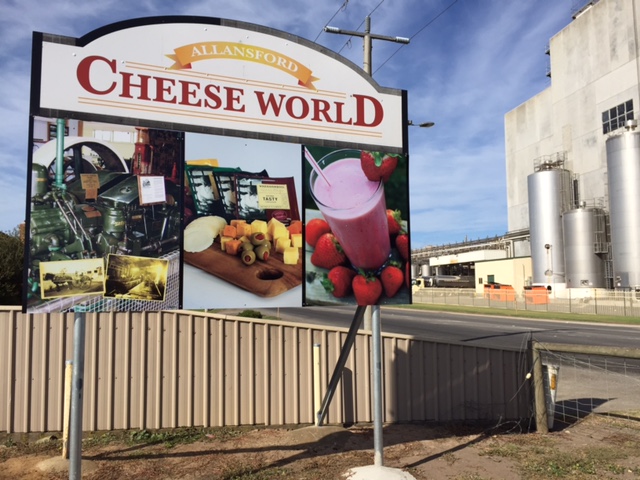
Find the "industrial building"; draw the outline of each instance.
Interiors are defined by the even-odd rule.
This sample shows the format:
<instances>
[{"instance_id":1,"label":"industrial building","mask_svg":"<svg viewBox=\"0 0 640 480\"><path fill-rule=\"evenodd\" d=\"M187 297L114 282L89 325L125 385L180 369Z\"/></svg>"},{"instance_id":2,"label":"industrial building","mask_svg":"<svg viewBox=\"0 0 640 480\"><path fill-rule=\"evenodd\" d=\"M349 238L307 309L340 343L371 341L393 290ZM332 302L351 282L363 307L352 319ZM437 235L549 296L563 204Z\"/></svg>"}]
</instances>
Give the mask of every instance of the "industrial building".
<instances>
[{"instance_id":1,"label":"industrial building","mask_svg":"<svg viewBox=\"0 0 640 480\"><path fill-rule=\"evenodd\" d=\"M595 289L640 290L640 130L635 109L640 103L640 2L624 0L600 0L590 2L575 14L571 23L550 39L548 47L550 86L505 115L505 136L508 224L508 234L484 241L481 245L458 244L446 247L430 247L412 252L416 276L437 274L442 267L437 257L452 255L451 260L458 265L460 252L466 251L466 262L473 265L476 290L481 291L487 283L510 284L517 292L528 286L542 286L560 298L570 289L572 295Z\"/></svg>"}]
</instances>

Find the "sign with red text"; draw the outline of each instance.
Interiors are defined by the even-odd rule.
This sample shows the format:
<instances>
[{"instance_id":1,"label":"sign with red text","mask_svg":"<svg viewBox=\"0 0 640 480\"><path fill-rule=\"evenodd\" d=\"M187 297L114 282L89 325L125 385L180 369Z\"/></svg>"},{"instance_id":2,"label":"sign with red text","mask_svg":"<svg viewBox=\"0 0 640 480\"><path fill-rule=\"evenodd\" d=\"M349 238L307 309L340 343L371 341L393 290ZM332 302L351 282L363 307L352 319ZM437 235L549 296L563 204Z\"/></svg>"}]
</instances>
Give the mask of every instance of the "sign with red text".
<instances>
[{"instance_id":1,"label":"sign with red text","mask_svg":"<svg viewBox=\"0 0 640 480\"><path fill-rule=\"evenodd\" d=\"M340 57L321 52L315 44L263 27L219 20L219 24L205 23L167 23L136 25L114 30L99 37L66 42L42 36L40 108L55 111L69 111L212 128L227 132L234 130L307 139L330 139L344 142L402 148L402 98L399 91L379 87L368 76Z\"/></svg>"},{"instance_id":2,"label":"sign with red text","mask_svg":"<svg viewBox=\"0 0 640 480\"><path fill-rule=\"evenodd\" d=\"M25 310L33 313L63 311L147 311L179 309L298 307L302 305L411 303L404 273L408 271L408 213L407 92L380 86L357 65L311 42L267 27L221 19L200 17L156 17L136 19L105 26L78 38L34 32L31 93L28 191L30 203L26 213ZM326 261L325 240L312 241L315 226L323 222L325 232L342 244L338 265ZM354 284L377 281L378 295L362 296L356 285L327 285L337 271L348 271ZM314 173L322 168L332 184L314 181Z\"/></svg>"}]
</instances>

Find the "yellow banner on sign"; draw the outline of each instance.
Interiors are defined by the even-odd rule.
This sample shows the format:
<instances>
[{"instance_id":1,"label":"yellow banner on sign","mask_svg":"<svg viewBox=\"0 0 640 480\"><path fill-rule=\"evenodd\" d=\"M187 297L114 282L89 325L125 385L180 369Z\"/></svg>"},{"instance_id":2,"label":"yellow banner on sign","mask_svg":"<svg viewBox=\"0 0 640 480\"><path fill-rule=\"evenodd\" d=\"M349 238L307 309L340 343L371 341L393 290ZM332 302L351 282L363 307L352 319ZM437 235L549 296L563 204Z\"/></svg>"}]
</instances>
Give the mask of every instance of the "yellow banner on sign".
<instances>
[{"instance_id":1,"label":"yellow banner on sign","mask_svg":"<svg viewBox=\"0 0 640 480\"><path fill-rule=\"evenodd\" d=\"M169 69L190 69L192 62L215 59L232 59L250 61L276 68L297 78L299 85L315 89L313 82L319 79L312 76L311 70L295 60L287 56L272 50L261 47L232 42L201 42L187 45L174 49L174 54L165 55L175 62Z\"/></svg>"}]
</instances>

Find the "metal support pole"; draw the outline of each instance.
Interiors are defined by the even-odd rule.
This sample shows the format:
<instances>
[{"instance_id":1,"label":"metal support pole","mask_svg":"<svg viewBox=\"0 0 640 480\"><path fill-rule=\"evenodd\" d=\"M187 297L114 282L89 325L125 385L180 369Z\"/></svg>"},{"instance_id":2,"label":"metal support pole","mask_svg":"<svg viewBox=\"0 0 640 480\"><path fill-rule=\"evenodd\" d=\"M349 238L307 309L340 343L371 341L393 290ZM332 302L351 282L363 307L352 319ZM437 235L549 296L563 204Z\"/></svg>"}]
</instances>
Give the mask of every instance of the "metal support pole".
<instances>
[{"instance_id":1,"label":"metal support pole","mask_svg":"<svg viewBox=\"0 0 640 480\"><path fill-rule=\"evenodd\" d=\"M84 375L85 339L85 320L86 314L82 312L76 312L74 323L73 360L73 364L71 410L70 447L69 480L80 480L82 476L81 467L83 401Z\"/></svg>"},{"instance_id":2,"label":"metal support pole","mask_svg":"<svg viewBox=\"0 0 640 480\"><path fill-rule=\"evenodd\" d=\"M382 362L381 329L380 306L376 305L372 307L372 340L373 380L372 384L373 388L374 414L374 465L382 467L384 463L383 458L383 409Z\"/></svg>"},{"instance_id":3,"label":"metal support pole","mask_svg":"<svg viewBox=\"0 0 640 480\"><path fill-rule=\"evenodd\" d=\"M73 370L73 364L71 361L67 361L65 366L64 389L63 431L62 438L62 458L67 459L69 458L68 446L69 440L69 430L70 426L69 423L70 419L71 399L72 380Z\"/></svg>"},{"instance_id":4,"label":"metal support pole","mask_svg":"<svg viewBox=\"0 0 640 480\"><path fill-rule=\"evenodd\" d=\"M58 117L56 125L56 152L55 185L58 188L65 189L64 176L64 146L65 120Z\"/></svg>"},{"instance_id":5,"label":"metal support pole","mask_svg":"<svg viewBox=\"0 0 640 480\"><path fill-rule=\"evenodd\" d=\"M358 306L344 344L341 351L339 358L331 378L319 412L317 412L317 418L316 425L321 426L323 421L326 416L328 408L336 389L337 385L341 378L343 370L360 327L366 306Z\"/></svg>"},{"instance_id":6,"label":"metal support pole","mask_svg":"<svg viewBox=\"0 0 640 480\"><path fill-rule=\"evenodd\" d=\"M313 405L314 409L314 413L316 416L316 426L319 426L319 420L318 413L320 412L322 403L321 388L321 382L320 375L321 373L320 344L316 343L313 347L313 369L314 401Z\"/></svg>"},{"instance_id":7,"label":"metal support pole","mask_svg":"<svg viewBox=\"0 0 640 480\"><path fill-rule=\"evenodd\" d=\"M364 312L363 323L363 329L367 331L371 331L372 329L372 313L371 306L367 306Z\"/></svg>"}]
</instances>

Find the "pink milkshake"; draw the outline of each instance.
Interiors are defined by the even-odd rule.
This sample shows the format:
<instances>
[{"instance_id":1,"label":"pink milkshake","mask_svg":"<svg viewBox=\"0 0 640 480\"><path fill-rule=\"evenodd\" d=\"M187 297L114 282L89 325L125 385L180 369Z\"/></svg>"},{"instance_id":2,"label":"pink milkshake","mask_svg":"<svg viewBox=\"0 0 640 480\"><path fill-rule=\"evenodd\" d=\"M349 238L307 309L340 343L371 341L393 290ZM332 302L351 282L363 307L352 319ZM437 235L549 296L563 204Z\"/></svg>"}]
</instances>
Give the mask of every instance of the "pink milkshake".
<instances>
[{"instance_id":1,"label":"pink milkshake","mask_svg":"<svg viewBox=\"0 0 640 480\"><path fill-rule=\"evenodd\" d=\"M330 185L314 171L311 173L310 180L311 193L319 208L341 245L353 266L366 270L376 270L384 264L390 254L390 243L383 182L372 182L367 179L360 166L360 150L339 150L329 154L318 162Z\"/></svg>"}]
</instances>

